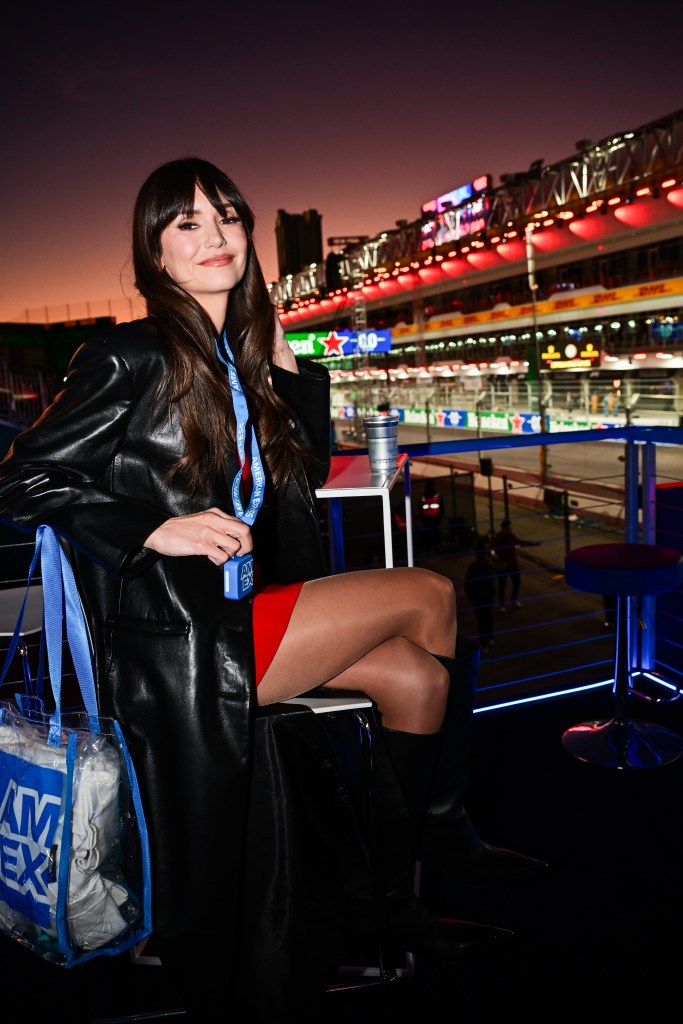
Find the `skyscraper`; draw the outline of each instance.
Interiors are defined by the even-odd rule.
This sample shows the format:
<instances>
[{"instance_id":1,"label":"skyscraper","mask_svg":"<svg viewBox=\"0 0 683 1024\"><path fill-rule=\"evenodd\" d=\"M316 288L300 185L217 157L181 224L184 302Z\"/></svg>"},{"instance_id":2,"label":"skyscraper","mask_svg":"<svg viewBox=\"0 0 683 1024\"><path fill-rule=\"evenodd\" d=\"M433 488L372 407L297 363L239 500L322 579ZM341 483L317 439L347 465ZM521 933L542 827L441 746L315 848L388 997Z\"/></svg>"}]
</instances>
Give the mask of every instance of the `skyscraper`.
<instances>
[{"instance_id":1,"label":"skyscraper","mask_svg":"<svg viewBox=\"0 0 683 1024\"><path fill-rule=\"evenodd\" d=\"M277 212L275 228L277 248L279 277L281 278L289 274L295 274L311 264L322 262L322 218L316 209L309 209L300 214L291 214L281 209Z\"/></svg>"}]
</instances>

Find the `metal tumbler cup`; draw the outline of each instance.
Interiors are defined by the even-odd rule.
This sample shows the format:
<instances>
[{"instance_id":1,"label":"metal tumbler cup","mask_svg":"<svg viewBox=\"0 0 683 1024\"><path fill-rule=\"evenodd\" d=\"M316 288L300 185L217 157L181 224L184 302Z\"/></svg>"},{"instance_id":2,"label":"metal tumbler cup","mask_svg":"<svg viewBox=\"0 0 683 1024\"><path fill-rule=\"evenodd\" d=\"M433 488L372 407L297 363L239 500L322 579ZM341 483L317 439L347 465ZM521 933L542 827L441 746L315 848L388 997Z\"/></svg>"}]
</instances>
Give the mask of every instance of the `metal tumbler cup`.
<instances>
[{"instance_id":1,"label":"metal tumbler cup","mask_svg":"<svg viewBox=\"0 0 683 1024\"><path fill-rule=\"evenodd\" d=\"M376 415L378 416L365 417L363 421L367 440L368 454L372 474L385 476L395 471L397 467L398 451L398 426L399 418L395 415Z\"/></svg>"}]
</instances>

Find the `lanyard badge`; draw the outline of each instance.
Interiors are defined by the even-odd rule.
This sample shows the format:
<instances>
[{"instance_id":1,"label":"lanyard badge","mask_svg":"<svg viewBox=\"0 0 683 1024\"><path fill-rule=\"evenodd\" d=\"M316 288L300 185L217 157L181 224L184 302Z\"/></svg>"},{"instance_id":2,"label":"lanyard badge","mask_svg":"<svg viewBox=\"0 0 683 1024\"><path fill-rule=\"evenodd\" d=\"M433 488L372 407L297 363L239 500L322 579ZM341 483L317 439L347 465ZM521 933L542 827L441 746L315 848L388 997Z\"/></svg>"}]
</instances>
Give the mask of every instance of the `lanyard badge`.
<instances>
[{"instance_id":1,"label":"lanyard badge","mask_svg":"<svg viewBox=\"0 0 683 1024\"><path fill-rule=\"evenodd\" d=\"M246 399L226 336L224 331L220 343L216 339L216 351L219 359L227 369L236 421L236 438L240 467L233 480L231 490L235 514L237 518L251 526L254 522L263 500L265 481L264 471L254 427L249 415ZM253 588L254 568L251 553L227 561L224 566L224 597L231 599L239 599L250 593ZM250 431L250 460L253 485L248 505L245 510L242 499L241 487L246 458L246 431Z\"/></svg>"},{"instance_id":2,"label":"lanyard badge","mask_svg":"<svg viewBox=\"0 0 683 1024\"><path fill-rule=\"evenodd\" d=\"M252 591L254 582L254 566L252 554L247 554L242 556L230 558L224 565L224 596L229 599L239 599L247 595Z\"/></svg>"}]
</instances>

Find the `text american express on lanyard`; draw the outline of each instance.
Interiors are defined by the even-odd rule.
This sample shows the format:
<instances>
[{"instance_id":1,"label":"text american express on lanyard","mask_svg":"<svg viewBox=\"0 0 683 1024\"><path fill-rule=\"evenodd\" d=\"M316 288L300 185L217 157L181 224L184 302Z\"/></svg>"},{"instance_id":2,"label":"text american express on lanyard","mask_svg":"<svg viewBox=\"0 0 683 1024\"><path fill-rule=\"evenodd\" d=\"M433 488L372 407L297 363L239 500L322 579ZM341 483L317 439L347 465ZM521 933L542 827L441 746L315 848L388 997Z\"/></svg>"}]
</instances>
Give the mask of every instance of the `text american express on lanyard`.
<instances>
[{"instance_id":1,"label":"text american express on lanyard","mask_svg":"<svg viewBox=\"0 0 683 1024\"><path fill-rule=\"evenodd\" d=\"M216 339L216 351L219 359L227 369L236 421L236 440L240 467L233 480L231 490L235 516L249 526L253 525L263 500L265 484L265 477L254 426L250 418L246 398L235 365L233 356L224 331L220 342ZM254 580L254 566L252 554L230 558L224 565L224 594L227 599L238 599L252 592ZM241 487L246 458L246 431L250 429L250 457L252 481L252 490L246 511L242 500Z\"/></svg>"}]
</instances>

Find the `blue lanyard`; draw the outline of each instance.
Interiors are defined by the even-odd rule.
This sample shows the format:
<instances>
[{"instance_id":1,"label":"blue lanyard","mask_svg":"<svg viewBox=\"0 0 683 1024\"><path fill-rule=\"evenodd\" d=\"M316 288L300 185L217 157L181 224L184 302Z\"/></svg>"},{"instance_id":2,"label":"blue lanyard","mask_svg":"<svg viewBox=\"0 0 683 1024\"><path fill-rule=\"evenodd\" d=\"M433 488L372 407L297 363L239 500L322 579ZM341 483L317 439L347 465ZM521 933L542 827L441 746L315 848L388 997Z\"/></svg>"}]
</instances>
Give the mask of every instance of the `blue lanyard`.
<instances>
[{"instance_id":1,"label":"blue lanyard","mask_svg":"<svg viewBox=\"0 0 683 1024\"><path fill-rule=\"evenodd\" d=\"M232 496L235 515L241 520L251 526L254 522L263 500L265 478L254 426L250 419L246 398L236 369L233 356L224 330L220 344L223 348L225 355L221 352L218 339L216 339L216 351L219 359L227 369L236 420L236 439L240 464L240 468L232 483ZM251 469L253 485L248 508L244 510L241 493L242 477L246 460L245 453L245 443L247 427L251 430L250 441Z\"/></svg>"}]
</instances>

